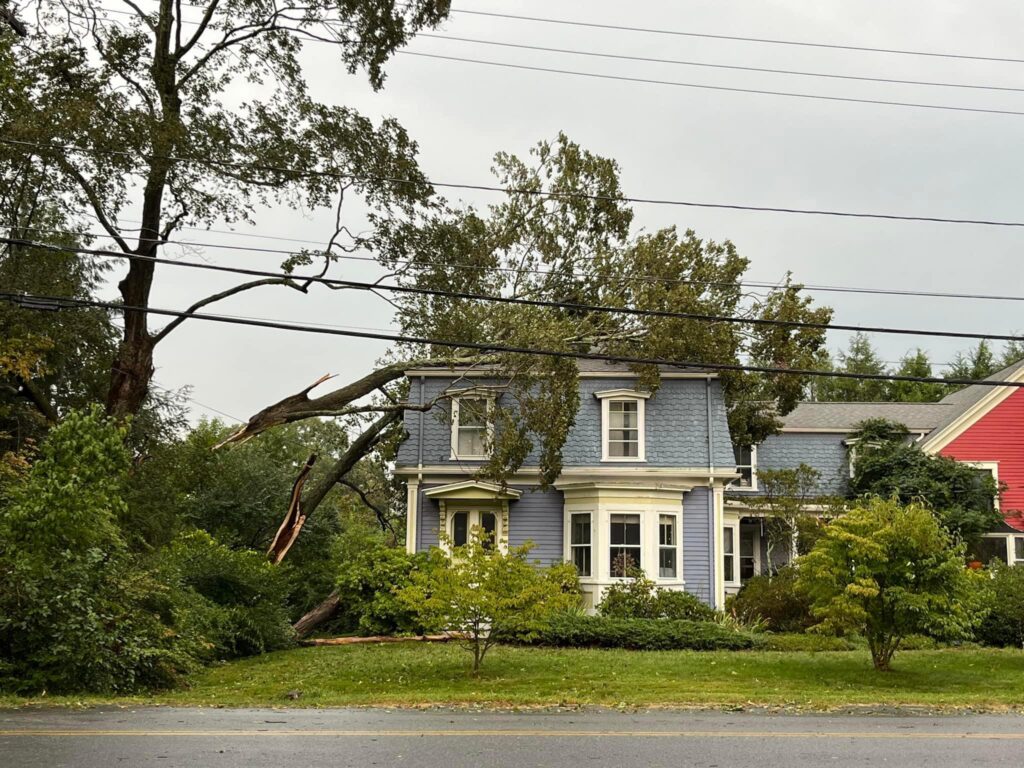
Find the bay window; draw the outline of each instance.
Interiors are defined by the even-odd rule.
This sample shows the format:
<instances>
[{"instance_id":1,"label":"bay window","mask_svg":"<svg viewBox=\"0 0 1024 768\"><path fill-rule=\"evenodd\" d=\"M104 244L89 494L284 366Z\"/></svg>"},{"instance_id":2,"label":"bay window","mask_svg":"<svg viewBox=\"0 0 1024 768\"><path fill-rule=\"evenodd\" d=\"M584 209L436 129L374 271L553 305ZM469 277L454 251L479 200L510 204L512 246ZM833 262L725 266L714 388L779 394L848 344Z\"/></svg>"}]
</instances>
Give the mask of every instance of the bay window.
<instances>
[{"instance_id":1,"label":"bay window","mask_svg":"<svg viewBox=\"0 0 1024 768\"><path fill-rule=\"evenodd\" d=\"M575 513L570 516L570 538L571 560L575 566L580 577L590 577L592 573L591 517L591 513Z\"/></svg>"},{"instance_id":2,"label":"bay window","mask_svg":"<svg viewBox=\"0 0 1024 768\"><path fill-rule=\"evenodd\" d=\"M677 552L678 544L676 532L677 519L675 515L669 515L661 514L659 520L659 578L675 578L677 574Z\"/></svg>"},{"instance_id":3,"label":"bay window","mask_svg":"<svg viewBox=\"0 0 1024 768\"><path fill-rule=\"evenodd\" d=\"M626 577L633 568L642 568L641 547L641 516L637 514L611 514L610 519L610 576L615 577Z\"/></svg>"}]
</instances>

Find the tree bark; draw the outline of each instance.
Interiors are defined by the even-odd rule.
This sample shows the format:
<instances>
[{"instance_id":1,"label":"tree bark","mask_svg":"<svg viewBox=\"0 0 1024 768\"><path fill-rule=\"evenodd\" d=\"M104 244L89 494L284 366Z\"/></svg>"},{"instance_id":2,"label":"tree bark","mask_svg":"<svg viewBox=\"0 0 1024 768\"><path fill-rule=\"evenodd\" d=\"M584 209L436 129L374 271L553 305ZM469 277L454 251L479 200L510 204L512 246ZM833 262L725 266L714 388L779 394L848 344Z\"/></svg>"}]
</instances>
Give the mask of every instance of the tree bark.
<instances>
[{"instance_id":1,"label":"tree bark","mask_svg":"<svg viewBox=\"0 0 1024 768\"><path fill-rule=\"evenodd\" d=\"M301 638L308 636L315 628L336 615L340 607L341 597L336 589L322 602L299 619L293 626L297 636Z\"/></svg>"}]
</instances>

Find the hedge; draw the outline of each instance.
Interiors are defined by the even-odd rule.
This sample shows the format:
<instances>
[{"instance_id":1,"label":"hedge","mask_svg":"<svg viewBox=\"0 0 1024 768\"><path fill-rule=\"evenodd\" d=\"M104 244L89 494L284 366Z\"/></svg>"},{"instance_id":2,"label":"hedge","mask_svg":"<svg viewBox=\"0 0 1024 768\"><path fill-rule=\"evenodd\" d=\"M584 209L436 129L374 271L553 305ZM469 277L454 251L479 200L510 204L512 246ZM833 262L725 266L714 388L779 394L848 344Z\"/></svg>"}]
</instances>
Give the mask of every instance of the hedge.
<instances>
[{"instance_id":1,"label":"hedge","mask_svg":"<svg viewBox=\"0 0 1024 768\"><path fill-rule=\"evenodd\" d=\"M559 647L621 648L639 650L743 650L755 647L759 642L752 635L709 622L659 619L622 619L599 616L585 616L565 614L555 617L544 632L534 640L535 644Z\"/></svg>"}]
</instances>

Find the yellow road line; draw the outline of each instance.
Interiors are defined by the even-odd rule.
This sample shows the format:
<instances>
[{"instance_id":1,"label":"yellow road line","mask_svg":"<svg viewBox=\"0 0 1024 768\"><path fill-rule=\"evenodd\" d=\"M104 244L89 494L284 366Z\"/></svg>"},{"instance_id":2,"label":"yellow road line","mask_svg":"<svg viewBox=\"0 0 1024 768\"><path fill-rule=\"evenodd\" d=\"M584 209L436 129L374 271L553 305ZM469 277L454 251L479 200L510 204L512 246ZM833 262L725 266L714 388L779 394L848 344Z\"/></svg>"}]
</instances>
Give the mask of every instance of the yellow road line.
<instances>
[{"instance_id":1,"label":"yellow road line","mask_svg":"<svg viewBox=\"0 0 1024 768\"><path fill-rule=\"evenodd\" d=\"M4 729L0 731L0 737L217 737L290 736L350 738L451 737L585 738L711 738L864 739L908 740L921 739L948 740L1024 740L1024 733L975 732L797 731L664 730L642 731L608 730L469 729L403 730L268 729L196 730Z\"/></svg>"}]
</instances>

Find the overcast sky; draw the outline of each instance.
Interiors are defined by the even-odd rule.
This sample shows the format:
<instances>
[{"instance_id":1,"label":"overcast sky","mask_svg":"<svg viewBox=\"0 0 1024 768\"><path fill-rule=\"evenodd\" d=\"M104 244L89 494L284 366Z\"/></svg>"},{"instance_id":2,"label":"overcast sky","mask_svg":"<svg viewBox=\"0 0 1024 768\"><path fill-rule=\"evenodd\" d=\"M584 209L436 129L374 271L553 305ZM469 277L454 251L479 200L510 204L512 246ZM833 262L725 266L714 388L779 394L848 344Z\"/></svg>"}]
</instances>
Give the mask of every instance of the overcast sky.
<instances>
[{"instance_id":1,"label":"overcast sky","mask_svg":"<svg viewBox=\"0 0 1024 768\"><path fill-rule=\"evenodd\" d=\"M426 176L439 181L493 184L489 160L498 149L523 154L535 143L564 131L583 147L619 161L627 196L964 218L1023 220L1021 139L1024 117L833 102L584 78L398 55L388 64L386 88L374 94L362 75L347 76L328 45L310 45L303 56L314 96L328 103L353 106L375 119L394 115L418 143ZM715 240L730 239L751 262L750 279L777 281L789 270L804 283L963 292L1023 294L1020 267L1024 229L852 219L637 205L635 225L649 231L672 224ZM453 9L484 10L660 29L1024 59L1024 9L1019 2L882 1L679 0L670 2L455 0ZM193 322L173 333L156 351L156 382L164 387L192 386L195 416L209 414L204 405L243 418L329 372L347 378L363 374L385 350L384 343ZM891 78L1024 87L1024 65L795 47L564 26L453 13L441 34L607 53ZM601 59L420 38L406 50L640 78L851 97L1024 111L1024 93L855 82ZM835 308L835 322L1007 333L1024 330L1020 303L821 293L815 297ZM273 286L216 305L216 312L358 328L391 329L391 307L375 297L349 292L314 291L307 297ZM159 267L153 306L179 308L234 281L211 273ZM332 211L263 211L256 227L237 232L321 241L330 234ZM887 361L896 359L919 344L941 364L966 343L879 335L873 340ZM201 255L213 263L277 268L283 256L204 249ZM286 249L294 243L188 231L182 239ZM333 274L358 279L381 274L372 264L348 262ZM346 214L346 223L359 228L363 218L356 204ZM482 206L495 197L481 192L460 197ZM846 345L847 334L834 333L832 347Z\"/></svg>"}]
</instances>

